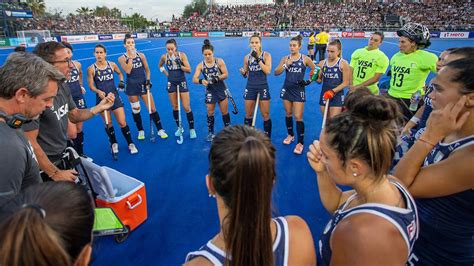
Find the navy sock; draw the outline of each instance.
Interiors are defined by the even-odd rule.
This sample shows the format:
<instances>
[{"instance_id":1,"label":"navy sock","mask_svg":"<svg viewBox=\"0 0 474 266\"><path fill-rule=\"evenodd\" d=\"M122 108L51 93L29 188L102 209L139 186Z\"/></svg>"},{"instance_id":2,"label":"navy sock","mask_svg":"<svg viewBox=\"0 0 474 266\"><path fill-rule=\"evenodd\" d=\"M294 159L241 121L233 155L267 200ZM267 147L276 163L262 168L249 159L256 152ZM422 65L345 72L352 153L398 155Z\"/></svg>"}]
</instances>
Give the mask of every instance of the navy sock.
<instances>
[{"instance_id":1,"label":"navy sock","mask_svg":"<svg viewBox=\"0 0 474 266\"><path fill-rule=\"evenodd\" d=\"M209 116L208 114L207 118L208 132L210 133L214 133L214 120L215 122L214 116Z\"/></svg>"},{"instance_id":2,"label":"navy sock","mask_svg":"<svg viewBox=\"0 0 474 266\"><path fill-rule=\"evenodd\" d=\"M302 121L297 121L296 124L297 132L298 136L297 137L298 143L304 144L304 122Z\"/></svg>"},{"instance_id":3,"label":"navy sock","mask_svg":"<svg viewBox=\"0 0 474 266\"><path fill-rule=\"evenodd\" d=\"M230 125L230 114L228 113L222 116L222 117L225 128L226 127Z\"/></svg>"},{"instance_id":4,"label":"navy sock","mask_svg":"<svg viewBox=\"0 0 474 266\"><path fill-rule=\"evenodd\" d=\"M151 119L153 120L155 124L157 129L159 130L163 129L161 122L160 117L157 111L153 112L155 113L150 114Z\"/></svg>"},{"instance_id":5,"label":"navy sock","mask_svg":"<svg viewBox=\"0 0 474 266\"><path fill-rule=\"evenodd\" d=\"M133 119L137 127L138 131L144 130L143 127L142 119L140 113L132 113L133 117Z\"/></svg>"},{"instance_id":6,"label":"navy sock","mask_svg":"<svg viewBox=\"0 0 474 266\"><path fill-rule=\"evenodd\" d=\"M271 118L263 122L264 131L269 138L271 138L272 124Z\"/></svg>"},{"instance_id":7,"label":"navy sock","mask_svg":"<svg viewBox=\"0 0 474 266\"><path fill-rule=\"evenodd\" d=\"M191 111L187 113L186 114L189 126L189 129L194 129L194 119L193 112Z\"/></svg>"},{"instance_id":8,"label":"navy sock","mask_svg":"<svg viewBox=\"0 0 474 266\"><path fill-rule=\"evenodd\" d=\"M285 117L286 127L287 127L288 135L293 136L294 136L293 127L293 117L291 116L289 117Z\"/></svg>"},{"instance_id":9,"label":"navy sock","mask_svg":"<svg viewBox=\"0 0 474 266\"><path fill-rule=\"evenodd\" d=\"M130 132L129 126L127 124L126 126L121 128L122 133L126 140L128 144L129 144L133 143Z\"/></svg>"}]
</instances>

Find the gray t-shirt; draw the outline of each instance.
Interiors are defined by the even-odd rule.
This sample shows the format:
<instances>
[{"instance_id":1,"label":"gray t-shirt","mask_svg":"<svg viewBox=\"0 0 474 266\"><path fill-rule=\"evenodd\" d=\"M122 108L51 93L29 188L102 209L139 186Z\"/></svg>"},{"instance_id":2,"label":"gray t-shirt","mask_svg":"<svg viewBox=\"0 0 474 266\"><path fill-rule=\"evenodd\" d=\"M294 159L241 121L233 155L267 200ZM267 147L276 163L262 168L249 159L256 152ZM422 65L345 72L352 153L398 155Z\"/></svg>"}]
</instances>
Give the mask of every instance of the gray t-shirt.
<instances>
[{"instance_id":1,"label":"gray t-shirt","mask_svg":"<svg viewBox=\"0 0 474 266\"><path fill-rule=\"evenodd\" d=\"M0 122L0 202L0 206L26 188L35 184L42 183L39 172L39 167L32 148L21 129L12 129L5 122Z\"/></svg>"},{"instance_id":2,"label":"gray t-shirt","mask_svg":"<svg viewBox=\"0 0 474 266\"><path fill-rule=\"evenodd\" d=\"M37 139L38 143L46 154L50 159L54 158L55 159L61 155L67 146L67 142L68 112L76 108L75 104L66 83L60 82L62 83L58 83L58 91L53 103L53 107L51 109L47 109L42 113L38 119L24 125L23 128L26 131L39 130Z\"/></svg>"}]
</instances>

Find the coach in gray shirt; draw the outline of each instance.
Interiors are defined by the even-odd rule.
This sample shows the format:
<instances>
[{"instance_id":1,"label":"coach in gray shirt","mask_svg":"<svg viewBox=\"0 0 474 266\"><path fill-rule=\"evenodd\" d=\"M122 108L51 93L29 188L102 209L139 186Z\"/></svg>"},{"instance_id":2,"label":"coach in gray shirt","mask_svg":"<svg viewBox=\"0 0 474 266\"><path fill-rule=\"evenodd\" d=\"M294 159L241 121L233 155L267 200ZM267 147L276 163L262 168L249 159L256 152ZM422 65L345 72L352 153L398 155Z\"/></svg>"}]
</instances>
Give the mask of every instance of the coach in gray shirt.
<instances>
[{"instance_id":1,"label":"coach in gray shirt","mask_svg":"<svg viewBox=\"0 0 474 266\"><path fill-rule=\"evenodd\" d=\"M66 79L59 71L35 55L22 52L11 54L0 69L0 206L27 187L42 182L39 173L39 168L31 146L21 129L21 125L30 119L37 118L46 108L50 108L53 104L53 100L58 90L57 82L62 82Z\"/></svg>"},{"instance_id":2,"label":"coach in gray shirt","mask_svg":"<svg viewBox=\"0 0 474 266\"><path fill-rule=\"evenodd\" d=\"M61 158L67 146L67 133L68 117L71 122L75 123L84 121L103 111L108 109L113 105L115 98L112 92L97 105L90 109L77 109L66 83L62 82L58 82L58 93L54 99L54 103L52 107L44 111L37 120L25 125L23 128L34 149L41 170L51 179L57 181L61 180L70 181L75 181L77 172L72 169L59 169L56 164ZM62 73L69 80L73 64L67 48L60 43L56 42L45 42L37 45L33 52L49 63Z\"/></svg>"}]
</instances>

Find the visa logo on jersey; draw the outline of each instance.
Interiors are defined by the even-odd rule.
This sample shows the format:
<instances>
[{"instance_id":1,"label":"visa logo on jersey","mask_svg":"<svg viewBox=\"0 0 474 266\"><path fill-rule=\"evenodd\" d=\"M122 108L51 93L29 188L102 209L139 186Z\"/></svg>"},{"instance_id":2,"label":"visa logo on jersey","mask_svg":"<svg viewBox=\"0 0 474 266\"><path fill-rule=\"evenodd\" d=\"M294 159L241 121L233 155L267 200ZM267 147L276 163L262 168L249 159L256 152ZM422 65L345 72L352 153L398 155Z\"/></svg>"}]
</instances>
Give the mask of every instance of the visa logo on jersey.
<instances>
[{"instance_id":1,"label":"visa logo on jersey","mask_svg":"<svg viewBox=\"0 0 474 266\"><path fill-rule=\"evenodd\" d=\"M143 65L141 61L137 61L139 62L135 62L134 61L133 66L134 69L141 68Z\"/></svg>"},{"instance_id":2,"label":"visa logo on jersey","mask_svg":"<svg viewBox=\"0 0 474 266\"><path fill-rule=\"evenodd\" d=\"M300 67L290 67L289 69L288 67L288 72L293 73L302 73L302 68Z\"/></svg>"},{"instance_id":3,"label":"visa logo on jersey","mask_svg":"<svg viewBox=\"0 0 474 266\"><path fill-rule=\"evenodd\" d=\"M372 62L360 60L359 62L358 60L358 66L366 67L370 67L371 69L372 65Z\"/></svg>"},{"instance_id":4,"label":"visa logo on jersey","mask_svg":"<svg viewBox=\"0 0 474 266\"><path fill-rule=\"evenodd\" d=\"M260 65L249 65L249 71L260 71L261 69Z\"/></svg>"},{"instance_id":5,"label":"visa logo on jersey","mask_svg":"<svg viewBox=\"0 0 474 266\"><path fill-rule=\"evenodd\" d=\"M68 114L69 110L67 102L66 104L65 104L61 106L56 110L55 111L54 106L51 107L51 111L52 111L56 114L58 121L61 120L62 117Z\"/></svg>"},{"instance_id":6,"label":"visa logo on jersey","mask_svg":"<svg viewBox=\"0 0 474 266\"><path fill-rule=\"evenodd\" d=\"M337 73L324 72L326 73L323 73L324 78L329 79L339 79L339 73L335 72Z\"/></svg>"},{"instance_id":7,"label":"visa logo on jersey","mask_svg":"<svg viewBox=\"0 0 474 266\"><path fill-rule=\"evenodd\" d=\"M394 66L393 69L394 72L404 74L410 74L410 68L405 67L401 66Z\"/></svg>"},{"instance_id":8,"label":"visa logo on jersey","mask_svg":"<svg viewBox=\"0 0 474 266\"><path fill-rule=\"evenodd\" d=\"M107 75L99 76L96 78L100 81L106 81L113 80L114 77L113 74L105 74Z\"/></svg>"},{"instance_id":9,"label":"visa logo on jersey","mask_svg":"<svg viewBox=\"0 0 474 266\"><path fill-rule=\"evenodd\" d=\"M69 83L73 83L79 81L79 75L76 75L72 74L71 77L67 82Z\"/></svg>"}]
</instances>

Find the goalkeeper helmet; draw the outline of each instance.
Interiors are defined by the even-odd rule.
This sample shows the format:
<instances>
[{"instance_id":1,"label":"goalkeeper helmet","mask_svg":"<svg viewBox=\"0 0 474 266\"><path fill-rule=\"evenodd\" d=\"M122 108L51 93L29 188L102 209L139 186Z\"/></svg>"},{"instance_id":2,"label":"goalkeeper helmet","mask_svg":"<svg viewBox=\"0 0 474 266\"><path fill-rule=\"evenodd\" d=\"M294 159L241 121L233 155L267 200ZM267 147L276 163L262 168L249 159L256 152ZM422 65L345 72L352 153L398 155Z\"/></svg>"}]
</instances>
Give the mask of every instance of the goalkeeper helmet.
<instances>
[{"instance_id":1,"label":"goalkeeper helmet","mask_svg":"<svg viewBox=\"0 0 474 266\"><path fill-rule=\"evenodd\" d=\"M401 29L397 31L397 35L401 37L403 36L408 38L415 42L418 46L419 48L423 49L429 47L431 43L430 40L430 33L427 27L421 24L417 23L406 23Z\"/></svg>"}]
</instances>

